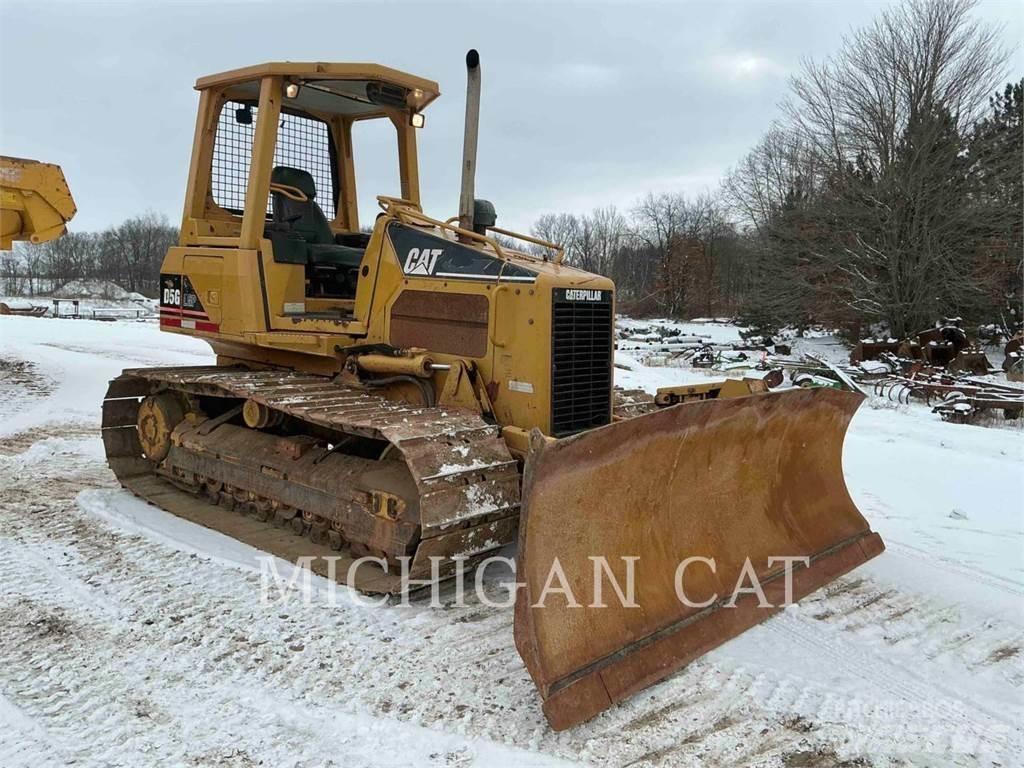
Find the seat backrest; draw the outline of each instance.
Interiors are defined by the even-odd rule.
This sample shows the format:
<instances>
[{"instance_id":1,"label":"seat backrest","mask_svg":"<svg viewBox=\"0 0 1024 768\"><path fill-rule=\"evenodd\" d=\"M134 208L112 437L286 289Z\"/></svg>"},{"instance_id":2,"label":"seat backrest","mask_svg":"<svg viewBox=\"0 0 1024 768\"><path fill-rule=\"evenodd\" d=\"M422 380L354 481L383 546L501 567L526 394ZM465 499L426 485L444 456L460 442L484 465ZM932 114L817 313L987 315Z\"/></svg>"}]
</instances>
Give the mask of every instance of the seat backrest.
<instances>
[{"instance_id":1,"label":"seat backrest","mask_svg":"<svg viewBox=\"0 0 1024 768\"><path fill-rule=\"evenodd\" d=\"M272 168L271 183L297 188L308 198L305 202L294 200L280 192L272 191L272 218L274 223L283 227L298 235L309 244L330 244L334 242L334 237L323 211L315 201L316 189L312 175L303 170L285 166L279 166Z\"/></svg>"}]
</instances>

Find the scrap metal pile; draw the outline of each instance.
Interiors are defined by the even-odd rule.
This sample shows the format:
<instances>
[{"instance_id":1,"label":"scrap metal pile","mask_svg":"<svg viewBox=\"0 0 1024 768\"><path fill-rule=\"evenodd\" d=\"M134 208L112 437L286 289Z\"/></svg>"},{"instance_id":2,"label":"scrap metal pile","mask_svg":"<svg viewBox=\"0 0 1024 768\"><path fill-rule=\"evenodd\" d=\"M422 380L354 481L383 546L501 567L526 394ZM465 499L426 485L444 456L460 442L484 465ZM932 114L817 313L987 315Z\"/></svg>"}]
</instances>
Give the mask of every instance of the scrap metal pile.
<instances>
[{"instance_id":1,"label":"scrap metal pile","mask_svg":"<svg viewBox=\"0 0 1024 768\"><path fill-rule=\"evenodd\" d=\"M883 352L875 359L848 365L834 365L819 357L807 354L797 357L782 357L767 353L754 370L786 370L791 384L802 387L830 387L875 394L899 403L923 402L945 420L958 423L984 423L983 417L1000 416L1008 420L1020 419L1024 410L1024 388L996 381L989 375L981 376L925 364L919 360L904 358L890 352ZM986 374L996 372L986 368Z\"/></svg>"},{"instance_id":2,"label":"scrap metal pile","mask_svg":"<svg viewBox=\"0 0 1024 768\"><path fill-rule=\"evenodd\" d=\"M1019 419L1024 411L1024 389L994 380L1000 371L991 365L982 346L970 342L959 318L949 318L942 325L920 332L916 338L901 341L866 339L856 344L849 359L857 369L874 374L872 382L875 393L902 404L921 399L945 420L960 423L976 422L982 416L1001 412L1003 419ZM1002 369L1008 381L1022 381L1021 333L1017 332L1005 345Z\"/></svg>"},{"instance_id":3,"label":"scrap metal pile","mask_svg":"<svg viewBox=\"0 0 1024 768\"><path fill-rule=\"evenodd\" d=\"M922 400L945 420L960 423L971 423L977 421L979 416L1001 410L1004 419L1019 419L1024 411L1024 389L969 377L922 369L907 376L888 375L874 383L875 393L884 396L895 402L908 403L914 399Z\"/></svg>"},{"instance_id":4,"label":"scrap metal pile","mask_svg":"<svg viewBox=\"0 0 1024 768\"><path fill-rule=\"evenodd\" d=\"M907 340L863 338L851 351L849 364L837 365L815 354L793 355L789 346L767 338L744 333L741 343L712 343L707 335L685 335L667 330L638 336L635 329L622 335L619 348L625 350L636 348L666 354L671 361L687 362L691 367L760 378L773 390L785 384L803 388L827 387L881 396L898 403L922 402L947 421L959 423L984 423L986 417L997 416L1010 421L1024 416L1024 387L998 381L995 377L1004 372L1007 382L1024 382L1024 334L1018 333L1005 344L1002 371L992 366L981 345L971 343L958 318L952 318ZM641 406L634 391L628 399L621 396L617 406L627 412ZM643 346L630 347L630 342L641 342Z\"/></svg>"},{"instance_id":5,"label":"scrap metal pile","mask_svg":"<svg viewBox=\"0 0 1024 768\"><path fill-rule=\"evenodd\" d=\"M990 372L989 361L982 347L969 341L966 331L962 327L962 318L948 318L941 325L921 331L914 337L901 340L891 339L862 339L851 352L850 363L879 359L884 355L894 355L902 359L922 362L933 368L984 376Z\"/></svg>"}]
</instances>

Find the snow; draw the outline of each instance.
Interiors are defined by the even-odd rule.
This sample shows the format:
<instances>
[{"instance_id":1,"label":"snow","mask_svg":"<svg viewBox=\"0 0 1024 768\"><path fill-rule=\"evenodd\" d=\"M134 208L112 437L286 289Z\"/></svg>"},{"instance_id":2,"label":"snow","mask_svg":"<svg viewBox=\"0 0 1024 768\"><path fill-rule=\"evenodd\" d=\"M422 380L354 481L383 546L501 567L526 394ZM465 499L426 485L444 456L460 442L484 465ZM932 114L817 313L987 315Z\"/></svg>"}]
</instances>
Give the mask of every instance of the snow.
<instances>
[{"instance_id":1,"label":"snow","mask_svg":"<svg viewBox=\"0 0 1024 768\"><path fill-rule=\"evenodd\" d=\"M66 283L58 289L52 292L52 296L56 298L72 299L77 298L101 299L126 301L149 301L143 295L136 292L129 292L118 285L109 281L95 280L84 280L76 279Z\"/></svg>"},{"instance_id":2,"label":"snow","mask_svg":"<svg viewBox=\"0 0 1024 768\"><path fill-rule=\"evenodd\" d=\"M168 515L158 508L136 498L126 498L121 489L94 489L82 490L75 502L82 511L102 519L113 527L130 534L143 536L159 541L176 550L193 555L200 555L221 565L246 571L258 572L261 552L228 536L195 525L180 518ZM275 558L279 573L284 574L289 568L288 562Z\"/></svg>"},{"instance_id":3,"label":"snow","mask_svg":"<svg viewBox=\"0 0 1024 768\"><path fill-rule=\"evenodd\" d=\"M10 309L19 311L30 310L35 306L32 302L22 298L8 298L2 302Z\"/></svg>"},{"instance_id":4,"label":"snow","mask_svg":"<svg viewBox=\"0 0 1024 768\"><path fill-rule=\"evenodd\" d=\"M74 312L73 301L77 301L79 313L86 317L98 316L115 317L144 317L155 320L158 307L158 301L137 292L131 292L112 282L100 280L72 280L53 290L41 290L38 294L31 297L0 297L0 300L12 307L16 304L20 306L31 305L48 307L52 316L54 299L60 300L59 312L63 317Z\"/></svg>"},{"instance_id":5,"label":"snow","mask_svg":"<svg viewBox=\"0 0 1024 768\"><path fill-rule=\"evenodd\" d=\"M615 379L616 385L628 389L642 389L652 394L660 387L724 379L723 374L677 367L659 366L650 366L653 357L655 362L660 362L659 358L653 356L640 357L628 352L618 351L616 355L616 364Z\"/></svg>"},{"instance_id":6,"label":"snow","mask_svg":"<svg viewBox=\"0 0 1024 768\"><path fill-rule=\"evenodd\" d=\"M851 496L888 545L885 554L582 727L555 734L545 724L535 691L512 645L511 610L471 603L466 607L264 604L259 601L259 553L244 544L173 517L119 489L103 462L98 409L108 381L129 366L210 364L214 358L206 343L140 323L109 323L0 316L0 659L0 764L365 766L746 765L768 766L1015 765L1024 751L1024 652L1024 487L1022 431L945 423L924 405L899 406L875 397L864 403L853 420L844 448L844 469ZM724 376L669 364L652 350L617 353L617 383L645 389ZM670 324L683 335L708 334L716 344L739 340L738 329L722 322ZM794 349L841 362L847 351L830 336L794 340ZM500 600L512 575L494 568L484 581ZM654 333L655 322L622 320L632 334Z\"/></svg>"},{"instance_id":7,"label":"snow","mask_svg":"<svg viewBox=\"0 0 1024 768\"><path fill-rule=\"evenodd\" d=\"M705 337L709 343L727 343L741 341L740 330L745 330L731 324L716 321L688 322L676 321L662 318L658 319L642 320L620 317L616 325L620 331L626 331L632 334L645 332L653 336L652 329L662 329L682 337L693 336ZM672 341L674 337L666 335L664 341Z\"/></svg>"},{"instance_id":8,"label":"snow","mask_svg":"<svg viewBox=\"0 0 1024 768\"><path fill-rule=\"evenodd\" d=\"M445 463L440 466L435 474L428 476L422 479L429 480L436 479L467 472L488 467L490 463L475 456L468 464L453 464Z\"/></svg>"},{"instance_id":9,"label":"snow","mask_svg":"<svg viewBox=\"0 0 1024 768\"><path fill-rule=\"evenodd\" d=\"M28 387L30 393L45 393L46 397L30 397L23 403L0 402L0 437L13 434L47 422L52 418L99 425L99 409L109 381L119 375L124 368L160 365L201 365L215 363L215 357L207 343L185 335L162 333L153 325L138 323L105 323L100 321L4 316L0 318L0 357L28 361L37 369L36 381Z\"/></svg>"}]
</instances>

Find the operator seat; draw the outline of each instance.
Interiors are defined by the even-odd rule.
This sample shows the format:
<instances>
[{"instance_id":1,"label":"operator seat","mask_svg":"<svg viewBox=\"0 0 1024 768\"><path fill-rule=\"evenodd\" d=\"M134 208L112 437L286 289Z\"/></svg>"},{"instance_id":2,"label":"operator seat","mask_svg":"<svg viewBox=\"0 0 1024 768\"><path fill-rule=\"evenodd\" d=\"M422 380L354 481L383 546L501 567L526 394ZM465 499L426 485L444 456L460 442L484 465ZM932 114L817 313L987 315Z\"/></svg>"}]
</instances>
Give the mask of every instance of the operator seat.
<instances>
[{"instance_id":1,"label":"operator seat","mask_svg":"<svg viewBox=\"0 0 1024 768\"><path fill-rule=\"evenodd\" d=\"M322 210L316 202L316 187L312 175L305 170L284 166L273 167L271 178L272 222L268 229L273 245L275 262L304 264L309 295L333 298L354 299L359 269L365 249L338 244Z\"/></svg>"}]
</instances>

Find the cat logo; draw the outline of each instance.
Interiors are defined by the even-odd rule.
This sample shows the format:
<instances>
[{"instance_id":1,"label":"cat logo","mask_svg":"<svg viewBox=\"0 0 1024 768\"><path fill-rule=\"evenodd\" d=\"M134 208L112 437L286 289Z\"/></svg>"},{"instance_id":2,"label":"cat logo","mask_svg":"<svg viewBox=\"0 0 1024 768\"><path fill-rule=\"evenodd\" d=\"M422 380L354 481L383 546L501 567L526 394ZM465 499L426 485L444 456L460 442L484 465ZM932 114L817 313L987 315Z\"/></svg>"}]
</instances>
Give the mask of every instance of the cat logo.
<instances>
[{"instance_id":1,"label":"cat logo","mask_svg":"<svg viewBox=\"0 0 1024 768\"><path fill-rule=\"evenodd\" d=\"M565 301L601 301L604 299L602 290L582 289L565 289Z\"/></svg>"},{"instance_id":2,"label":"cat logo","mask_svg":"<svg viewBox=\"0 0 1024 768\"><path fill-rule=\"evenodd\" d=\"M444 249L416 248L415 247L410 249L405 262L404 269L405 274L414 275L433 275L438 258Z\"/></svg>"}]
</instances>

